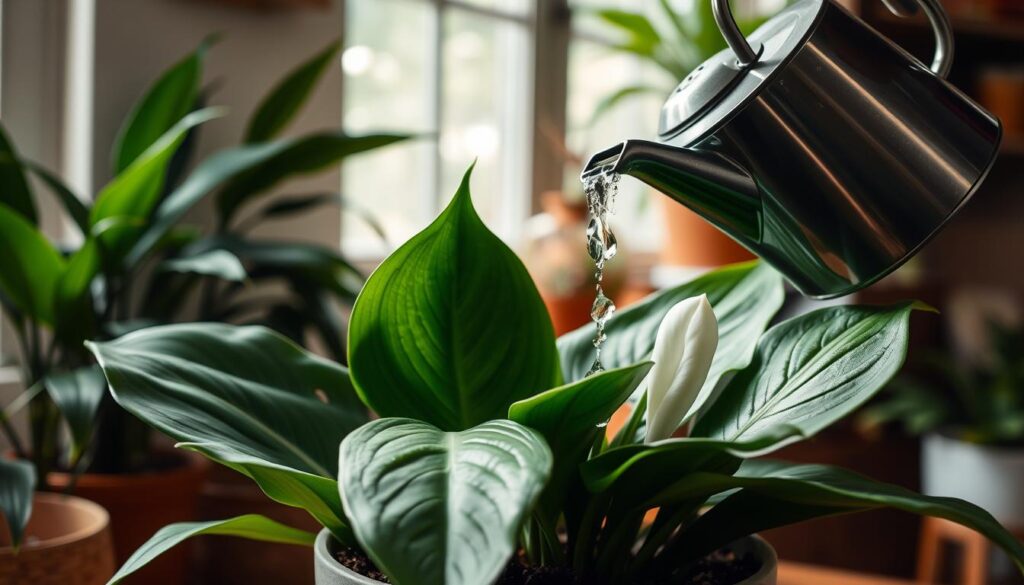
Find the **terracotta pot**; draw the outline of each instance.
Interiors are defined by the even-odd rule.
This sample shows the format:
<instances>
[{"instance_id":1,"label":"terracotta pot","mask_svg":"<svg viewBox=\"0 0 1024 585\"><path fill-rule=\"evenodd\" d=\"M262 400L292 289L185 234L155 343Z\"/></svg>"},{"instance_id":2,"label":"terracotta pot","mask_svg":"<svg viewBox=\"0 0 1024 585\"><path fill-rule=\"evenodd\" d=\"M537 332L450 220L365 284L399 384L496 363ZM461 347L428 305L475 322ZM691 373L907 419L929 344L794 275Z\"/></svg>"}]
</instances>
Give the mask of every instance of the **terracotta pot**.
<instances>
[{"instance_id":1,"label":"terracotta pot","mask_svg":"<svg viewBox=\"0 0 1024 585\"><path fill-rule=\"evenodd\" d=\"M163 464L163 470L128 474L84 474L79 477L74 490L75 494L100 504L109 512L117 562L121 564L158 530L168 524L197 519L200 492L210 464L198 454L181 451L162 451L155 459ZM182 585L188 582L191 553L191 547L186 543L171 550L125 581L129 585ZM50 473L47 478L48 484L58 491L68 486L72 476L64 473Z\"/></svg>"},{"instance_id":2,"label":"terracotta pot","mask_svg":"<svg viewBox=\"0 0 1024 585\"><path fill-rule=\"evenodd\" d=\"M732 263L750 260L754 258L751 253L697 214L667 197L657 197L665 226L665 237L659 259L660 264L698 268L712 268Z\"/></svg>"},{"instance_id":3,"label":"terracotta pot","mask_svg":"<svg viewBox=\"0 0 1024 585\"><path fill-rule=\"evenodd\" d=\"M354 572L337 562L331 550L333 539L325 528L319 534L314 546L314 564L316 572L315 585L381 585L381 581L374 580ZM732 548L740 555L750 554L761 561L761 568L756 574L740 582L730 585L777 585L777 555L769 543L757 536L753 535L742 539L733 544Z\"/></svg>"},{"instance_id":4,"label":"terracotta pot","mask_svg":"<svg viewBox=\"0 0 1024 585\"><path fill-rule=\"evenodd\" d=\"M83 498L45 493L36 493L33 503L32 514L26 530L24 544L16 554L11 546L0 547L0 583L7 585L102 585L114 574L115 566L108 513L100 506Z\"/></svg>"},{"instance_id":5,"label":"terracotta pot","mask_svg":"<svg viewBox=\"0 0 1024 585\"><path fill-rule=\"evenodd\" d=\"M243 539L208 536L197 539L196 557L199 582L220 585L250 585L254 583L313 583L313 569L308 548L252 541ZM202 492L200 503L200 519L215 520L247 514L261 514L284 524L313 532L320 530L321 526L303 510L282 505L271 500L249 479L227 468L214 467ZM226 559L245 559L245 562L225 562Z\"/></svg>"}]
</instances>

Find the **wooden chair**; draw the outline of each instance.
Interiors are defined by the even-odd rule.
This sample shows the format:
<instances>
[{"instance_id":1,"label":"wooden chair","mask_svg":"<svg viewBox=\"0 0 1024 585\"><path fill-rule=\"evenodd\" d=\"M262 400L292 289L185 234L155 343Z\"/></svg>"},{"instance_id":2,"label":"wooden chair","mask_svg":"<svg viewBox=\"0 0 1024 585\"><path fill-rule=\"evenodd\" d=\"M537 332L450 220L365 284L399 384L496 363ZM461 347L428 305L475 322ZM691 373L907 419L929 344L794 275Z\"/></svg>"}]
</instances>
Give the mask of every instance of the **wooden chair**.
<instances>
[{"instance_id":1,"label":"wooden chair","mask_svg":"<svg viewBox=\"0 0 1024 585\"><path fill-rule=\"evenodd\" d=\"M960 571L956 581L957 585L986 585L989 575L990 543L985 537L970 529L944 519L928 517L923 520L917 567L916 582L920 584L935 584L940 576L939 571L943 562L942 547L944 542L954 543L962 552ZM1019 539L1024 535L1018 529L1015 534Z\"/></svg>"}]
</instances>

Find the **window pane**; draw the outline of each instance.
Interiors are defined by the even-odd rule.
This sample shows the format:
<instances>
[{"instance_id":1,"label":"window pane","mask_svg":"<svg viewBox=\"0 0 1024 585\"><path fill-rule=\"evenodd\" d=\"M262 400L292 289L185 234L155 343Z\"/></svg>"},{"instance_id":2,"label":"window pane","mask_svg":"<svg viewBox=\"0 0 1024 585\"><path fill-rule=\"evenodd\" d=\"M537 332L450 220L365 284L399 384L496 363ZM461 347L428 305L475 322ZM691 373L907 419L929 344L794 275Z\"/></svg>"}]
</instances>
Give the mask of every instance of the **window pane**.
<instances>
[{"instance_id":1,"label":"window pane","mask_svg":"<svg viewBox=\"0 0 1024 585\"><path fill-rule=\"evenodd\" d=\"M474 204L486 222L503 236L510 237L525 217L526 191L527 105L529 98L526 71L527 29L519 23L490 18L467 11L451 9L446 13L444 47L442 131L440 137L442 205L454 191L467 167L476 159L477 163L473 177Z\"/></svg>"},{"instance_id":2,"label":"window pane","mask_svg":"<svg viewBox=\"0 0 1024 585\"><path fill-rule=\"evenodd\" d=\"M346 75L344 125L348 132L396 131L427 134L435 132L430 97L434 90L433 70L435 9L431 3L417 0L354 0L349 3L347 41L341 61ZM343 170L343 193L371 213L383 226L393 244L403 241L425 225L433 210L431 180L435 147L427 139L413 143L391 147L352 159ZM345 246L354 253L380 254L385 251L372 232L355 214L345 213L342 227Z\"/></svg>"}]
</instances>

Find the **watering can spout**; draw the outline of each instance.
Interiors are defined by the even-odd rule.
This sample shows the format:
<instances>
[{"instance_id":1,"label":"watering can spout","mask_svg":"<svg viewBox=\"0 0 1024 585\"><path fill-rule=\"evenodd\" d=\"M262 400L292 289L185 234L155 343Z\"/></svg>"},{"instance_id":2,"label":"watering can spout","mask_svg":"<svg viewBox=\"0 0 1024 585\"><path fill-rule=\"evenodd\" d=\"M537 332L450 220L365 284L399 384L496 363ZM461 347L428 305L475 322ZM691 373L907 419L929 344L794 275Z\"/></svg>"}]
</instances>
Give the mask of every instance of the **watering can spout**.
<instances>
[{"instance_id":1,"label":"watering can spout","mask_svg":"<svg viewBox=\"0 0 1024 585\"><path fill-rule=\"evenodd\" d=\"M748 247L756 245L760 237L761 211L761 199L756 182L742 167L719 154L642 140L629 140L594 155L583 170L582 177L584 181L601 174L617 173L631 176L651 186L670 198L694 211Z\"/></svg>"}]
</instances>

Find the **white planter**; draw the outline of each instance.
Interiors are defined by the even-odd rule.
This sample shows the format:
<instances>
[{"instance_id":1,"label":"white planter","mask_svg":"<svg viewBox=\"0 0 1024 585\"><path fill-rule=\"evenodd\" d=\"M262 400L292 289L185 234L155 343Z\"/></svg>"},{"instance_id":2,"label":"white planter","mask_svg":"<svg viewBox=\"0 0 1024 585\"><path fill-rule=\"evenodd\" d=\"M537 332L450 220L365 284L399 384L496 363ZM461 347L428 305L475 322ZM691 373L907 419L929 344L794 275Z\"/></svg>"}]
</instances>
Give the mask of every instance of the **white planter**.
<instances>
[{"instance_id":1,"label":"white planter","mask_svg":"<svg viewBox=\"0 0 1024 585\"><path fill-rule=\"evenodd\" d=\"M992 514L1002 525L1015 529L1024 529L1024 450L986 446L965 442L944 434L934 433L923 438L922 477L923 490L926 495L960 498L980 506Z\"/></svg>"},{"instance_id":2,"label":"white planter","mask_svg":"<svg viewBox=\"0 0 1024 585\"><path fill-rule=\"evenodd\" d=\"M315 585L381 585L380 581L367 578L348 569L337 562L330 550L331 534L326 530L322 530L316 540L314 552L315 572ZM734 585L777 585L777 556L773 548L765 541L756 535L738 542L734 547L741 554L752 554L762 560L762 567L754 576Z\"/></svg>"}]
</instances>

